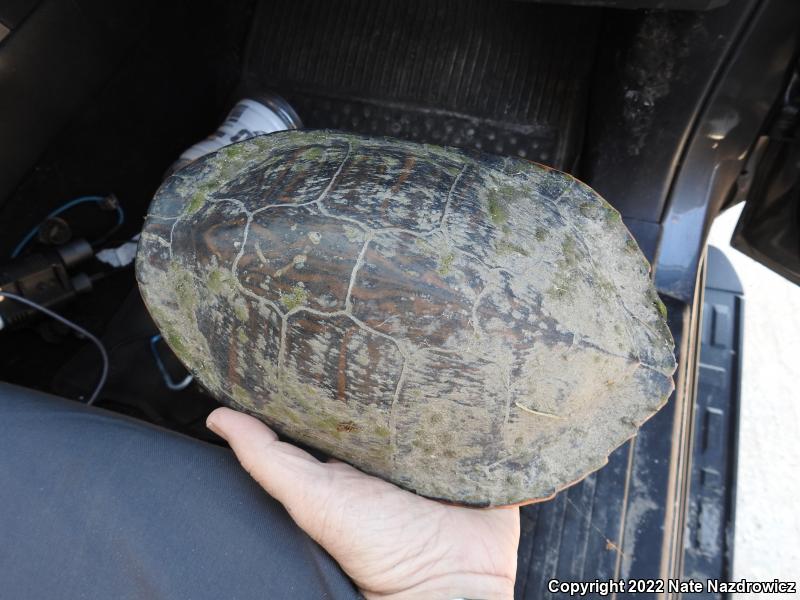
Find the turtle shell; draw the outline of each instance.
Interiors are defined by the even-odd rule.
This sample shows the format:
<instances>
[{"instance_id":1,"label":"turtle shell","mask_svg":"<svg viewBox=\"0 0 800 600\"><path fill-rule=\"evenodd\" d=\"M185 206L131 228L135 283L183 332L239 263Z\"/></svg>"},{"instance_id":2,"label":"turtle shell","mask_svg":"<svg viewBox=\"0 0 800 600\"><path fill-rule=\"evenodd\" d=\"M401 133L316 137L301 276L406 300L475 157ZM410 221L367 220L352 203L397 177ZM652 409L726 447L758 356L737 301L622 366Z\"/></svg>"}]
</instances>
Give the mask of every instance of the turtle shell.
<instances>
[{"instance_id":1,"label":"turtle shell","mask_svg":"<svg viewBox=\"0 0 800 600\"><path fill-rule=\"evenodd\" d=\"M673 387L674 345L665 320L665 310L649 279L649 266L616 211L587 186L568 175L526 161L388 139L324 131L279 132L234 144L191 164L165 181L150 207L138 250L137 276L143 298L170 347L205 387L222 402L257 416L286 435L422 495L470 505L507 505L545 498L603 465L608 455L664 404Z\"/></svg>"}]
</instances>

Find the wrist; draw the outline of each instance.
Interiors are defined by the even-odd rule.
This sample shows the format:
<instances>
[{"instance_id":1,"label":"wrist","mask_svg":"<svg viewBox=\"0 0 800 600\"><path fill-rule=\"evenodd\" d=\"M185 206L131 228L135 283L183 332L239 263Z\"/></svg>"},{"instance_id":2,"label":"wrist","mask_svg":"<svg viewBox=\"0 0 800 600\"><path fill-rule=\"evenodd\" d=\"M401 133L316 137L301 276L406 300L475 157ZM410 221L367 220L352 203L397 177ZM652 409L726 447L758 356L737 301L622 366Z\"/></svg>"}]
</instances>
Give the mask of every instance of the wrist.
<instances>
[{"instance_id":1,"label":"wrist","mask_svg":"<svg viewBox=\"0 0 800 600\"><path fill-rule=\"evenodd\" d=\"M388 592L378 592L366 590L360 590L367 600L415 600L419 599L430 600L508 600L513 599L514 587L514 581L508 578L500 576L480 574L454 574L436 577L419 583L408 588L395 590Z\"/></svg>"}]
</instances>

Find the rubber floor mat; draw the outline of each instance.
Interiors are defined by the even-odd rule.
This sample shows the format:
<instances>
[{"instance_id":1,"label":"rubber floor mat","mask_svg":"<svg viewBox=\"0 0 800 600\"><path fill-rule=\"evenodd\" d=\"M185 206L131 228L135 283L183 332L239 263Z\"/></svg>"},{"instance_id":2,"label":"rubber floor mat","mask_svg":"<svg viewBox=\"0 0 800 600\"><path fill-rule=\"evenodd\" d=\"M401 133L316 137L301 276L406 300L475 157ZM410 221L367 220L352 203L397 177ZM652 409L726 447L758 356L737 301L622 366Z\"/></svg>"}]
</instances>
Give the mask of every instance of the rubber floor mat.
<instances>
[{"instance_id":1,"label":"rubber floor mat","mask_svg":"<svg viewBox=\"0 0 800 600\"><path fill-rule=\"evenodd\" d=\"M253 24L244 76L249 89L276 89L294 105L307 127L337 129L482 150L492 153L524 157L560 168L570 168L577 158L583 130L590 74L601 13L595 10L504 2L424 0L378 2L363 0L325 2L294 0L290 2L259 2Z\"/></svg>"}]
</instances>

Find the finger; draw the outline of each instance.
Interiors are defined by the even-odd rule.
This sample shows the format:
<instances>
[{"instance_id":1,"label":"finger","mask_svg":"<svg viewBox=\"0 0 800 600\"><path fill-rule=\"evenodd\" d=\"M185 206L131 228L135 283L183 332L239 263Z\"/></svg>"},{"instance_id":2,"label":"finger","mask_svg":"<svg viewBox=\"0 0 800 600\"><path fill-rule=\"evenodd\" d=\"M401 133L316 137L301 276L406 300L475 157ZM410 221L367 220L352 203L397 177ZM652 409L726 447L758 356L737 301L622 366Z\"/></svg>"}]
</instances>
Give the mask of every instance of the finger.
<instances>
[{"instance_id":1,"label":"finger","mask_svg":"<svg viewBox=\"0 0 800 600\"><path fill-rule=\"evenodd\" d=\"M265 424L258 420L243 413L227 408L217 408L208 415L206 422L207 427L228 441L227 436L233 433L237 433L243 430L247 430L253 435L263 435L268 436L272 442L278 439L277 435ZM255 433L260 429L262 433Z\"/></svg>"},{"instance_id":2,"label":"finger","mask_svg":"<svg viewBox=\"0 0 800 600\"><path fill-rule=\"evenodd\" d=\"M284 505L301 527L308 523L308 516L320 502L324 502L330 486L330 475L325 465L306 452L290 444L278 441L277 435L262 422L248 415L226 408L221 408L212 412L207 419L207 426L227 441L243 466L266 491Z\"/></svg>"}]
</instances>

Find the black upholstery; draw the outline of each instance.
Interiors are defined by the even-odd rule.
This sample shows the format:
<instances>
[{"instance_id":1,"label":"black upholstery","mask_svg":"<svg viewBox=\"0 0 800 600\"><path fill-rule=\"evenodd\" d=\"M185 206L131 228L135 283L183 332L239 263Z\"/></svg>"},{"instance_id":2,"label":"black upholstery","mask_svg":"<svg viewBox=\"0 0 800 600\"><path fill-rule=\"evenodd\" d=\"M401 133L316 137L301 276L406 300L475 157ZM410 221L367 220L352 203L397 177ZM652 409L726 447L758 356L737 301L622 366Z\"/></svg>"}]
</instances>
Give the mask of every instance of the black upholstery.
<instances>
[{"instance_id":1,"label":"black upholstery","mask_svg":"<svg viewBox=\"0 0 800 600\"><path fill-rule=\"evenodd\" d=\"M216 598L359 598L359 594L334 561L293 523L282 507L270 498L241 469L230 451L111 413L0 382L0 591L3 598L116 598Z\"/></svg>"}]
</instances>

